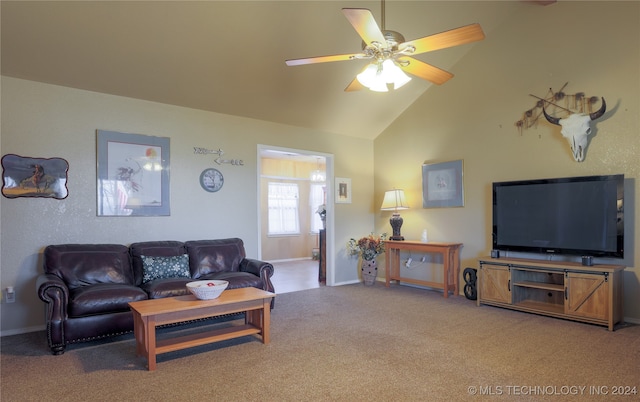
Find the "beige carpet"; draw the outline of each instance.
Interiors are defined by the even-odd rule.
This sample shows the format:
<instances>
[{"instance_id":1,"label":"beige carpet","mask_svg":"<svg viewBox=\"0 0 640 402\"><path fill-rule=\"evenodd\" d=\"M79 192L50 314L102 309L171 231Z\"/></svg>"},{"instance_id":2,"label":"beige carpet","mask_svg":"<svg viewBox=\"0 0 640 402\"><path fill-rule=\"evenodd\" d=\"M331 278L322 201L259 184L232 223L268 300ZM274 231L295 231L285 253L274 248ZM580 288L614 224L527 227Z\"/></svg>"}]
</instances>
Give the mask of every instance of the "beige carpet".
<instances>
[{"instance_id":1,"label":"beige carpet","mask_svg":"<svg viewBox=\"0 0 640 402\"><path fill-rule=\"evenodd\" d=\"M320 288L278 295L272 315L272 344L264 345L256 338L250 337L158 356L157 372L146 372L144 359L136 357L132 334L107 341L70 346L63 356L51 356L45 344L45 334L41 332L1 338L1 401L176 401L425 401L494 400L572 400L610 400L615 386L640 387L640 326L622 325L611 333L603 327L538 316L491 307L479 307L463 297L444 299L442 293L395 285L390 288L377 284L372 287L357 285ZM639 400L637 395L614 400Z\"/></svg>"}]
</instances>

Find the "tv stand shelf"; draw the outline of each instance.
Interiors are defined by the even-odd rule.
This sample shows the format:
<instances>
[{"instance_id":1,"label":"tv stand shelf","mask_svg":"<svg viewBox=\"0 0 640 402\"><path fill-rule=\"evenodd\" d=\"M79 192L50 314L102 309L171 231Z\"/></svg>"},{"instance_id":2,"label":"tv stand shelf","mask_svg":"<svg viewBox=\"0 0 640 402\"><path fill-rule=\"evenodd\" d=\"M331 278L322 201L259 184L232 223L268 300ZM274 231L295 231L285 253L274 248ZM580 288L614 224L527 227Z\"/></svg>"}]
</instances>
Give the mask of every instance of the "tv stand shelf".
<instances>
[{"instance_id":1,"label":"tv stand shelf","mask_svg":"<svg viewBox=\"0 0 640 402\"><path fill-rule=\"evenodd\" d=\"M512 285L521 287L530 288L543 289L555 291L564 291L564 287L563 285L551 284L535 282L529 282L523 281L525 282L517 282Z\"/></svg>"},{"instance_id":2,"label":"tv stand shelf","mask_svg":"<svg viewBox=\"0 0 640 402\"><path fill-rule=\"evenodd\" d=\"M578 263L509 258L495 258L487 257L479 260L477 306L483 304L589 323L607 326L610 331L614 330L614 325L623 321L623 289L622 274L625 266L600 264L592 266L584 266Z\"/></svg>"}]
</instances>

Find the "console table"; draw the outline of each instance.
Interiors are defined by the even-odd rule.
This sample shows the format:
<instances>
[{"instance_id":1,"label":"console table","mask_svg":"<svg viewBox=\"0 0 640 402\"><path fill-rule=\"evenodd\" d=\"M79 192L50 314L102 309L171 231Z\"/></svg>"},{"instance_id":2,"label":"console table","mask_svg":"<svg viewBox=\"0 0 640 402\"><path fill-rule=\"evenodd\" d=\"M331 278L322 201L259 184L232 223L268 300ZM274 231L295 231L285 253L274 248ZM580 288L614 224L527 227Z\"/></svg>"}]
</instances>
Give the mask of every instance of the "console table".
<instances>
[{"instance_id":1,"label":"console table","mask_svg":"<svg viewBox=\"0 0 640 402\"><path fill-rule=\"evenodd\" d=\"M448 298L448 292L452 291L454 296L457 296L459 292L459 270L460 264L459 253L462 243L451 243L407 241L385 241L385 274L386 286L389 287L392 280L441 289L445 290L443 297ZM443 262L444 278L442 283L419 280L408 278L404 278L400 276L400 252L404 250L419 253L435 253L443 255Z\"/></svg>"}]
</instances>

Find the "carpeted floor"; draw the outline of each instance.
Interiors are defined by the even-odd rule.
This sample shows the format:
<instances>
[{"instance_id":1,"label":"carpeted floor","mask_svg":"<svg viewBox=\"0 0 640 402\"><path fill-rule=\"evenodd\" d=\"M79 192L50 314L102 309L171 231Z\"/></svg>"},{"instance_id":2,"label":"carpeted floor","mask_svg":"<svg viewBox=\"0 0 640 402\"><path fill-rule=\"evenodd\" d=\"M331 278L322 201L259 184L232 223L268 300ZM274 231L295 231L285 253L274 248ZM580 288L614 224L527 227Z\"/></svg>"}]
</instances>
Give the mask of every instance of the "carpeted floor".
<instances>
[{"instance_id":1,"label":"carpeted floor","mask_svg":"<svg viewBox=\"0 0 640 402\"><path fill-rule=\"evenodd\" d=\"M619 397L614 400L638 400L640 389L640 326L622 324L612 333L603 327L550 318L485 306L479 307L463 297L442 298L442 293L396 285L389 288L377 284L371 287L360 285L325 287L277 295L272 317L271 344L263 345L257 338L249 337L158 356L157 372L146 372L144 359L136 357L133 336L128 335L106 341L72 345L61 357L49 354L43 332L1 338L1 401L214 401L446 401L499 399L510 400L598 400L612 400L612 392L628 390L637 394ZM162 331L164 336L177 328ZM201 330L201 326L183 330Z\"/></svg>"}]
</instances>

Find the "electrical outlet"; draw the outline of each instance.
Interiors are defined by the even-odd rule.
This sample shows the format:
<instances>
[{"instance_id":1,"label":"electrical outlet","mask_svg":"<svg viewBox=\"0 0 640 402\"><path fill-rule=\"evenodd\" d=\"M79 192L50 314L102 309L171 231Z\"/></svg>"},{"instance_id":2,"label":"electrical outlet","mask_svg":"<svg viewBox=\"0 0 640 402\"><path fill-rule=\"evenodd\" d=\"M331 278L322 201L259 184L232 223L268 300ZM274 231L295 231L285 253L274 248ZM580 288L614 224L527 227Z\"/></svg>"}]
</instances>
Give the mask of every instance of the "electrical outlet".
<instances>
[{"instance_id":1,"label":"electrical outlet","mask_svg":"<svg viewBox=\"0 0 640 402\"><path fill-rule=\"evenodd\" d=\"M5 291L5 302L8 303L14 303L15 301L15 292L13 287L7 287Z\"/></svg>"}]
</instances>

